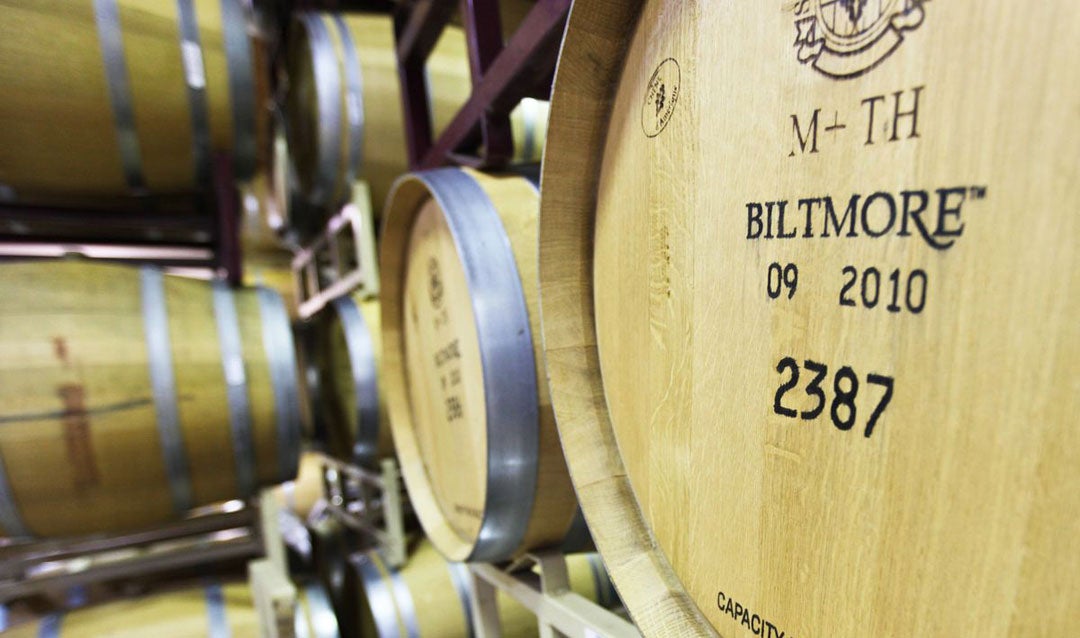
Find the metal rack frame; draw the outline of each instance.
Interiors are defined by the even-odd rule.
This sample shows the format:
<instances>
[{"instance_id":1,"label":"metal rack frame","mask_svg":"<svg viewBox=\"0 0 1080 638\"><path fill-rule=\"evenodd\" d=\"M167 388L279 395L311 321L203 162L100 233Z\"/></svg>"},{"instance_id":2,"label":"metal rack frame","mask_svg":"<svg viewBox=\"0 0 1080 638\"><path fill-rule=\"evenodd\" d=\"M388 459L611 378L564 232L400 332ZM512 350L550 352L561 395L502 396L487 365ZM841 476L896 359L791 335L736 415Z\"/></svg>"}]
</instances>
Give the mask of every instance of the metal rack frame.
<instances>
[{"instance_id":1,"label":"metal rack frame","mask_svg":"<svg viewBox=\"0 0 1080 638\"><path fill-rule=\"evenodd\" d=\"M298 303L298 315L307 321L334 299L360 289L365 296L376 296L379 291L378 261L375 247L373 214L370 205L369 189L366 183L359 181L354 184L352 202L343 207L340 212L330 218L324 230L305 247L296 252L292 264Z\"/></svg>"},{"instance_id":2,"label":"metal rack frame","mask_svg":"<svg viewBox=\"0 0 1080 638\"><path fill-rule=\"evenodd\" d=\"M201 516L151 530L122 535L89 537L85 539L31 542L0 547L0 603L39 592L120 578L131 578L167 570L256 556L262 553L263 543L249 507L237 511Z\"/></svg>"},{"instance_id":3,"label":"metal rack frame","mask_svg":"<svg viewBox=\"0 0 1080 638\"><path fill-rule=\"evenodd\" d=\"M497 603L497 592L501 591L515 599L537 616L541 638L640 638L641 634L630 622L570 590L568 573L565 556L557 551L530 553L506 571L490 564L474 563L469 564L473 627L475 638L500 638L502 634ZM539 575L519 569L534 563L539 569Z\"/></svg>"},{"instance_id":4,"label":"metal rack frame","mask_svg":"<svg viewBox=\"0 0 1080 638\"><path fill-rule=\"evenodd\" d=\"M8 230L0 232L0 258L52 257L51 251L44 248L45 244L63 246L64 251L92 256L109 247L130 247L130 257L106 259L209 269L223 273L231 285L238 285L242 280L240 237L240 201L232 158L227 152L214 154L210 188L206 192L174 197L162 196L170 205L159 210L155 208L154 199L122 198L98 199L81 206L32 205L14 201L0 201L0 224ZM36 232L33 227L50 225L80 228L90 232ZM4 251L6 245L18 250Z\"/></svg>"},{"instance_id":5,"label":"metal rack frame","mask_svg":"<svg viewBox=\"0 0 1080 638\"><path fill-rule=\"evenodd\" d=\"M404 521L405 502L400 471L394 459L381 460L379 473L326 457L323 464L327 512L347 527L363 534L374 542L389 566L397 568L407 561L407 546Z\"/></svg>"},{"instance_id":6,"label":"metal rack frame","mask_svg":"<svg viewBox=\"0 0 1080 638\"><path fill-rule=\"evenodd\" d=\"M510 134L509 113L524 96L548 99L562 36L572 0L539 0L504 46L498 0L460 0L459 11L466 35L473 87L471 95L444 131L434 139L430 103L424 70L426 60L453 14L454 4L448 0L414 0L400 6L394 16L398 63L409 164L413 170L434 168L447 164L458 164L481 168L502 168L513 156L513 142ZM461 156L457 151L478 129L481 137L480 157Z\"/></svg>"}]
</instances>

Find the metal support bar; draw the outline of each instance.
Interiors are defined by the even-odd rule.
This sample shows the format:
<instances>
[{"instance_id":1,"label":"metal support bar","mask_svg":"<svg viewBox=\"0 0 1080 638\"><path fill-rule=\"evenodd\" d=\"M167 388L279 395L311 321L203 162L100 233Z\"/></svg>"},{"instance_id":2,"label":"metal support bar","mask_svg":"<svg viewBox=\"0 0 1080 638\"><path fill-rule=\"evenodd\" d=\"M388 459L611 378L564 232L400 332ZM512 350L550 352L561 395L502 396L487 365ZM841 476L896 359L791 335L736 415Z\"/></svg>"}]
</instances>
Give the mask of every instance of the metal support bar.
<instances>
[{"instance_id":1,"label":"metal support bar","mask_svg":"<svg viewBox=\"0 0 1080 638\"><path fill-rule=\"evenodd\" d=\"M487 71L503 50L503 39L498 0L460 0L460 12L468 45L468 53L473 89L480 85ZM513 143L508 112L501 112L485 109L480 118L480 126L482 138L482 150L488 164L501 165L509 161L513 154Z\"/></svg>"},{"instance_id":2,"label":"metal support bar","mask_svg":"<svg viewBox=\"0 0 1080 638\"><path fill-rule=\"evenodd\" d=\"M376 546L382 551L387 564L395 568L405 563L407 557L404 521L404 503L399 470L394 459L386 459L381 462L381 473L375 473L369 470L325 456L323 460L326 512L351 529L361 533L374 540Z\"/></svg>"},{"instance_id":3,"label":"metal support bar","mask_svg":"<svg viewBox=\"0 0 1080 638\"><path fill-rule=\"evenodd\" d=\"M239 286L243 278L239 230L240 220L240 199L235 180L232 158L228 153L216 153L214 158L213 184L215 209L218 226L216 255L218 266L225 271L225 278L233 286Z\"/></svg>"},{"instance_id":4,"label":"metal support bar","mask_svg":"<svg viewBox=\"0 0 1080 638\"><path fill-rule=\"evenodd\" d=\"M282 531L279 525L281 512L274 490L267 489L260 494L260 527L265 558L248 563L248 579L251 586L252 596L260 622L260 635L264 638L295 638L295 605L298 592L289 578L288 564Z\"/></svg>"},{"instance_id":5,"label":"metal support bar","mask_svg":"<svg viewBox=\"0 0 1080 638\"><path fill-rule=\"evenodd\" d=\"M502 634L497 607L497 591L510 595L537 616L541 638L640 638L640 633L631 623L570 590L565 557L559 552L543 552L527 555L517 566L538 565L540 573L539 577L530 570L522 570L512 573L489 564L474 563L469 565L473 603L474 634L478 638L500 638Z\"/></svg>"},{"instance_id":6,"label":"metal support bar","mask_svg":"<svg viewBox=\"0 0 1080 638\"><path fill-rule=\"evenodd\" d=\"M295 605L297 597L297 590L285 573L269 559L251 561L248 565L248 576L253 600L259 620L261 638L295 638Z\"/></svg>"},{"instance_id":7,"label":"metal support bar","mask_svg":"<svg viewBox=\"0 0 1080 638\"><path fill-rule=\"evenodd\" d=\"M286 556L285 547L279 525L279 507L274 490L263 490L260 496L260 526L266 559L280 571L288 574L288 564Z\"/></svg>"},{"instance_id":8,"label":"metal support bar","mask_svg":"<svg viewBox=\"0 0 1080 638\"><path fill-rule=\"evenodd\" d=\"M387 533L387 538L383 546L384 554L388 563L396 567L404 564L407 557L407 549L404 522L404 506L402 490L398 489L401 484L400 471L394 459L384 459L381 464L382 472L383 498L383 518Z\"/></svg>"},{"instance_id":9,"label":"metal support bar","mask_svg":"<svg viewBox=\"0 0 1080 638\"><path fill-rule=\"evenodd\" d=\"M408 156L410 166L416 166L425 150L431 146L433 136L431 111L425 69L425 63L452 14L454 4L447 0L417 0L411 4L403 5L395 15L394 23L403 114L405 125Z\"/></svg>"},{"instance_id":10,"label":"metal support bar","mask_svg":"<svg viewBox=\"0 0 1080 638\"><path fill-rule=\"evenodd\" d=\"M97 536L86 538L37 541L0 547L0 579L17 578L31 565L48 561L57 561L93 553L106 552L215 532L248 525L253 521L251 509L245 508L238 511L196 517L182 522L145 531L118 536Z\"/></svg>"},{"instance_id":11,"label":"metal support bar","mask_svg":"<svg viewBox=\"0 0 1080 638\"><path fill-rule=\"evenodd\" d=\"M353 201L330 219L325 230L294 256L292 266L298 298L298 313L303 320L312 317L333 299L360 289L364 296L376 296L379 290L378 264L374 236L374 228L368 188L364 181L354 184Z\"/></svg>"},{"instance_id":12,"label":"metal support bar","mask_svg":"<svg viewBox=\"0 0 1080 638\"><path fill-rule=\"evenodd\" d=\"M77 560L75 565L63 566L18 580L0 583L0 603L48 589L68 587L118 578L126 578L196 565L216 563L222 561L257 556L261 551L261 541L243 529L216 531L222 538L208 538L203 542L192 543L178 548L142 552L131 558L112 558L98 562L91 560L90 565L85 567L82 560Z\"/></svg>"},{"instance_id":13,"label":"metal support bar","mask_svg":"<svg viewBox=\"0 0 1080 638\"><path fill-rule=\"evenodd\" d=\"M414 146L410 138L410 163L415 168L428 169L442 166L477 126L487 111L508 112L521 98L530 94L538 77L546 77L552 67L572 0L539 0L501 52L491 63L480 82L473 89L472 94L433 146L426 145ZM410 100L403 82L403 99L408 107ZM423 155L419 161L414 160L414 155ZM493 153L488 160L498 160ZM406 117L407 128L412 120Z\"/></svg>"}]
</instances>

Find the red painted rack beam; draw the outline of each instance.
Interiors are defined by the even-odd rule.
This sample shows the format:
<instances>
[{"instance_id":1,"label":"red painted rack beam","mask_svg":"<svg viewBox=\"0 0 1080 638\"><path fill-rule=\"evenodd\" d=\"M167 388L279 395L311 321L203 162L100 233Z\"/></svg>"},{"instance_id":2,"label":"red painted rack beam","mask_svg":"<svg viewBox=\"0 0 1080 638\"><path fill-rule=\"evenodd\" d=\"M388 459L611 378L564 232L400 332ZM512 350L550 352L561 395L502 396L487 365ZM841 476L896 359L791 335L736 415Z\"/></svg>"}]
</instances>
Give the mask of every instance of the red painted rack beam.
<instances>
[{"instance_id":1,"label":"red painted rack beam","mask_svg":"<svg viewBox=\"0 0 1080 638\"><path fill-rule=\"evenodd\" d=\"M409 163L413 169L425 169L455 163L491 168L504 166L513 152L508 115L521 98L538 95L547 97L571 0L539 0L504 47L497 0L461 0L460 12L468 40L473 86L471 96L436 141L431 128L430 102L424 77L424 64L442 30L452 16L453 3L448 0L416 0L400 8L394 17ZM479 131L482 147L480 157L465 157L456 152Z\"/></svg>"}]
</instances>

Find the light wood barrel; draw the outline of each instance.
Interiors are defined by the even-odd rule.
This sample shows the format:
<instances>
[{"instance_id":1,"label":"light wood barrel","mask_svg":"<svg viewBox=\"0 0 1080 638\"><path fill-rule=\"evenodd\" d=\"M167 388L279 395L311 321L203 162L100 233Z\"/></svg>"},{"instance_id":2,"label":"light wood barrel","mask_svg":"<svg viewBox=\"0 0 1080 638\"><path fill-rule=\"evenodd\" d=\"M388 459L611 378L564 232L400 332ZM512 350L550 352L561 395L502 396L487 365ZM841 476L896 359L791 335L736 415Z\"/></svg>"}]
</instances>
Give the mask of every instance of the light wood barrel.
<instances>
[{"instance_id":1,"label":"light wood barrel","mask_svg":"<svg viewBox=\"0 0 1080 638\"><path fill-rule=\"evenodd\" d=\"M396 184L384 223L380 266L381 275L384 388L396 450L414 509L429 538L451 560L501 561L529 548L561 543L576 509L551 409L540 350L536 276L537 193L533 183L522 177L494 177L459 169L441 169L409 175Z\"/></svg>"},{"instance_id":2,"label":"light wood barrel","mask_svg":"<svg viewBox=\"0 0 1080 638\"><path fill-rule=\"evenodd\" d=\"M545 355L562 442L588 524L628 608L645 635L802 636L1062 636L1080 633L1080 427L1080 314L1077 201L1080 197L1080 85L1071 79L1080 63L1080 12L1065 0L988 6L974 1L698 3L579 0L572 11L556 79L543 179L540 258ZM1020 42L1038 43L1038 56L1015 55Z\"/></svg>"},{"instance_id":3,"label":"light wood barrel","mask_svg":"<svg viewBox=\"0 0 1080 638\"><path fill-rule=\"evenodd\" d=\"M70 612L50 614L37 622L18 625L2 635L14 638L98 638L105 636L117 638L176 637L202 636L239 638L260 636L258 615L254 606L249 586L245 583L218 584L212 583L205 586L82 608ZM314 638L336 638L337 634L317 633L305 635Z\"/></svg>"},{"instance_id":4,"label":"light wood barrel","mask_svg":"<svg viewBox=\"0 0 1080 638\"><path fill-rule=\"evenodd\" d=\"M471 601L466 564L449 562L425 539L410 555L406 564L397 570L390 568L376 550L350 557L346 577L345 594L349 616L341 619L342 625L351 629L353 635L377 638L394 638L404 635L415 637L462 638L473 636ZM572 591L605 607L613 607L619 603L602 563L596 553L567 556L567 570ZM498 606L503 635L517 638L538 635L536 616L509 595L498 594Z\"/></svg>"},{"instance_id":5,"label":"light wood barrel","mask_svg":"<svg viewBox=\"0 0 1080 638\"><path fill-rule=\"evenodd\" d=\"M258 151L267 132L268 61L260 38L249 36L247 10L241 0L83 0L68 2L28 1L0 3L5 18L0 23L0 79L6 91L0 111L0 181L9 195L22 200L75 201L121 195L165 195L189 192L209 183L214 151L231 151L239 178L247 178L255 171Z\"/></svg>"},{"instance_id":6,"label":"light wood barrel","mask_svg":"<svg viewBox=\"0 0 1080 638\"><path fill-rule=\"evenodd\" d=\"M343 614L347 605L344 593L348 558L358 547L358 536L333 517L327 516L309 526L312 553L311 561L314 565L317 580L325 590L328 598L339 616Z\"/></svg>"},{"instance_id":7,"label":"light wood barrel","mask_svg":"<svg viewBox=\"0 0 1080 638\"><path fill-rule=\"evenodd\" d=\"M231 290L222 284L161 275L160 271L76 262L36 262L0 266L0 336L0 536L59 536L132 530L178 518L194 507L252 495L258 487L288 480L296 475L299 452L300 415L292 337L282 298L268 289Z\"/></svg>"},{"instance_id":8,"label":"light wood barrel","mask_svg":"<svg viewBox=\"0 0 1080 638\"><path fill-rule=\"evenodd\" d=\"M289 89L286 112L289 136L300 188L311 202L319 204L343 203L351 194L353 179L366 179L372 190L373 210L381 211L393 180L408 169L392 18L388 15L358 14L302 13L291 24L288 62ZM468 96L471 85L463 30L451 27L445 30L428 61L430 92L435 131L442 130Z\"/></svg>"},{"instance_id":9,"label":"light wood barrel","mask_svg":"<svg viewBox=\"0 0 1080 638\"><path fill-rule=\"evenodd\" d=\"M382 345L380 329L380 307L378 299L362 299L346 296L332 301L318 321L319 340L318 351L322 415L327 429L325 442L328 454L368 466L377 465L378 460L393 455L393 443L383 395L380 391L380 364Z\"/></svg>"},{"instance_id":10,"label":"light wood barrel","mask_svg":"<svg viewBox=\"0 0 1080 638\"><path fill-rule=\"evenodd\" d=\"M295 609L295 622L294 626L295 638L338 638L342 636L337 618L326 591L319 583L307 583L297 586L297 603Z\"/></svg>"}]
</instances>

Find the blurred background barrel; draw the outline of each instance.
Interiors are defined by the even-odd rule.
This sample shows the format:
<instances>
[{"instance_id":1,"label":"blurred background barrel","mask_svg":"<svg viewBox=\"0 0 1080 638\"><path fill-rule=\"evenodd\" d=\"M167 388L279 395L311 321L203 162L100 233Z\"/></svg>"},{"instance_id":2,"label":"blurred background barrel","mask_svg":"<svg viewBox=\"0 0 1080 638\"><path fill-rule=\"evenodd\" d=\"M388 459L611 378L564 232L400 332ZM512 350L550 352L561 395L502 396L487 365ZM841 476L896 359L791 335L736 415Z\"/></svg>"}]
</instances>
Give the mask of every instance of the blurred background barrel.
<instances>
[{"instance_id":1,"label":"blurred background barrel","mask_svg":"<svg viewBox=\"0 0 1080 638\"><path fill-rule=\"evenodd\" d=\"M351 197L353 179L363 179L370 185L373 211L377 219L381 215L393 181L408 169L399 80L396 63L392 18L386 15L305 13L294 19L288 50L289 89L286 105L288 135L300 191L315 205L338 205ZM452 24L443 31L426 64L433 130L436 135L444 129L467 99L472 86L464 31ZM517 162L538 162L546 136L548 104L529 98L513 111L511 117ZM302 220L292 220L299 228L310 225Z\"/></svg>"},{"instance_id":2,"label":"blurred background barrel","mask_svg":"<svg viewBox=\"0 0 1080 638\"><path fill-rule=\"evenodd\" d=\"M295 638L342 638L338 620L325 590L319 583L304 583L297 586L297 601L295 611L295 621L294 626Z\"/></svg>"},{"instance_id":3,"label":"blurred background barrel","mask_svg":"<svg viewBox=\"0 0 1080 638\"><path fill-rule=\"evenodd\" d=\"M449 562L426 540L419 543L404 566L398 569L391 568L375 550L350 557L345 580L346 617L341 618L341 625L356 636L388 636L403 635L439 638L463 638L473 635L471 600L468 568L465 564ZM571 591L607 608L615 607L619 603L597 554L578 554L565 557ZM498 594L498 610L503 636L519 638L539 635L536 616L504 591Z\"/></svg>"},{"instance_id":4,"label":"blurred background barrel","mask_svg":"<svg viewBox=\"0 0 1080 638\"><path fill-rule=\"evenodd\" d=\"M233 638L256 638L261 635L258 618L249 587L246 583L212 583L199 587L123 600L49 615L39 621L17 625L2 635L12 638L99 638L106 636L117 638L146 638L150 636L229 636ZM331 638L331 634L315 633L311 638ZM306 597L300 608L301 613L308 609Z\"/></svg>"},{"instance_id":5,"label":"blurred background barrel","mask_svg":"<svg viewBox=\"0 0 1080 638\"><path fill-rule=\"evenodd\" d=\"M0 182L9 196L25 201L80 203L122 195L172 196L192 192L208 185L214 151L231 152L237 177L246 179L254 173L267 131L268 61L260 39L249 34L247 10L241 0L103 0L67 2L32 1L0 2L0 82L5 88L5 99L0 108Z\"/></svg>"},{"instance_id":6,"label":"blurred background barrel","mask_svg":"<svg viewBox=\"0 0 1080 638\"><path fill-rule=\"evenodd\" d=\"M345 295L329 304L317 320L320 387L322 392L320 409L326 428L326 452L346 461L356 462L369 467L376 465L378 460L393 454L393 443L383 395L380 391L380 368L382 345L380 307L378 299L366 299Z\"/></svg>"},{"instance_id":7,"label":"blurred background barrel","mask_svg":"<svg viewBox=\"0 0 1080 638\"><path fill-rule=\"evenodd\" d=\"M259 487L295 477L299 452L300 418L295 356L287 313L279 295L267 289L230 290L221 284L164 276L159 271L75 262L40 262L0 265L0 389L0 533L10 536L55 536L131 530L180 517L193 507L250 495Z\"/></svg>"},{"instance_id":8,"label":"blurred background barrel","mask_svg":"<svg viewBox=\"0 0 1080 638\"><path fill-rule=\"evenodd\" d=\"M300 190L312 204L341 204L351 196L353 179L364 179L371 187L374 214L380 213L392 183L408 167L392 19L389 15L302 13L293 20L288 49L289 90L286 103L287 130ZM468 96L471 86L464 33L460 28L450 27L444 31L426 64L435 130L444 128Z\"/></svg>"},{"instance_id":9,"label":"blurred background barrel","mask_svg":"<svg viewBox=\"0 0 1080 638\"><path fill-rule=\"evenodd\" d=\"M451 560L504 560L525 549L562 543L577 508L551 411L539 342L538 292L536 282L538 193L534 184L521 176L494 177L459 169L441 169L412 174L398 182L387 209L380 254L384 385L397 454L414 507L429 538Z\"/></svg>"}]
</instances>

